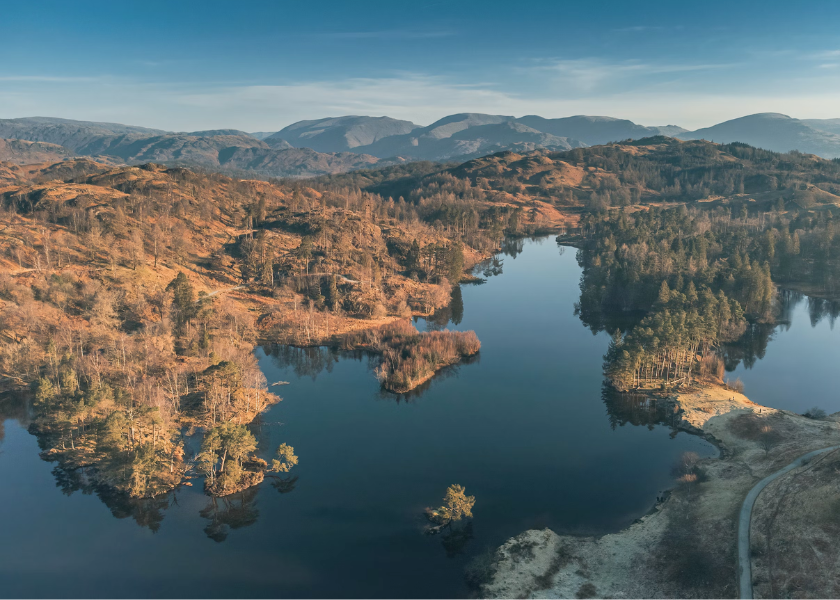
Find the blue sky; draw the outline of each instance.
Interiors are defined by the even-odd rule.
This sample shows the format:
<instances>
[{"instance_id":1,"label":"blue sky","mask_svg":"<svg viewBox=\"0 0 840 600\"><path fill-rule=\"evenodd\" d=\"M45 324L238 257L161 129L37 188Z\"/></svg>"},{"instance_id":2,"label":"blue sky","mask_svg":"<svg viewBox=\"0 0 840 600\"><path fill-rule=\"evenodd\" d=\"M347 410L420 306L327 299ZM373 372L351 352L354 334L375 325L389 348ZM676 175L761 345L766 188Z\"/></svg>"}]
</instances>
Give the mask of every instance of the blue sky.
<instances>
[{"instance_id":1,"label":"blue sky","mask_svg":"<svg viewBox=\"0 0 840 600\"><path fill-rule=\"evenodd\" d=\"M458 0L375 1L217 2L212 1L58 2L3 0L3 36L0 52L0 119L34 115L121 122L173 130L236 128L251 131L274 131L297 120L347 114L387 115L426 124L455 111L554 117L582 114L611 115L650 125L677 124L692 129L755 112L781 112L802 118L840 118L840 2L637 1L513 2Z\"/></svg>"}]
</instances>

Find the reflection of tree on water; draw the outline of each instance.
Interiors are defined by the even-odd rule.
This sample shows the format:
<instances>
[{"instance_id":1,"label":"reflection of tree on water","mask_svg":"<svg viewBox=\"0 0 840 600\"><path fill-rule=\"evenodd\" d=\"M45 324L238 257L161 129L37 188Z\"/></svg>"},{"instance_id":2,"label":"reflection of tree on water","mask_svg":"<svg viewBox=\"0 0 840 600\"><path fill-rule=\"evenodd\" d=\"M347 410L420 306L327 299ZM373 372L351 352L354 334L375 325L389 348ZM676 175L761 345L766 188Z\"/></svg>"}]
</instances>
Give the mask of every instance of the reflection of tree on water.
<instances>
[{"instance_id":1,"label":"reflection of tree on water","mask_svg":"<svg viewBox=\"0 0 840 600\"><path fill-rule=\"evenodd\" d=\"M808 297L808 309L810 320L812 327L816 327L823 319L828 319L830 327L833 331L834 323L840 313L840 303L819 298Z\"/></svg>"},{"instance_id":2,"label":"reflection of tree on water","mask_svg":"<svg viewBox=\"0 0 840 600\"><path fill-rule=\"evenodd\" d=\"M23 429L27 429L31 421L31 412L29 404L23 394L17 393L5 392L0 395L0 443L3 442L5 435L4 421L9 420L16 420Z\"/></svg>"},{"instance_id":3,"label":"reflection of tree on water","mask_svg":"<svg viewBox=\"0 0 840 600\"><path fill-rule=\"evenodd\" d=\"M285 345L265 345L262 350L271 357L274 364L281 369L291 368L297 377L311 377L313 381L324 371L328 373L332 372L333 366L348 353L340 353L335 349L327 347L297 347Z\"/></svg>"},{"instance_id":4,"label":"reflection of tree on water","mask_svg":"<svg viewBox=\"0 0 840 600\"><path fill-rule=\"evenodd\" d=\"M287 477L271 476L271 486L279 492L279 493L284 494L292 492L295 488L298 477L296 476L285 476Z\"/></svg>"},{"instance_id":5,"label":"reflection of tree on water","mask_svg":"<svg viewBox=\"0 0 840 600\"><path fill-rule=\"evenodd\" d=\"M437 309L431 316L426 318L426 331L440 331L446 328L450 322L454 325L459 325L463 318L464 308L461 286L454 286L451 293L450 302L447 306Z\"/></svg>"},{"instance_id":6,"label":"reflection of tree on water","mask_svg":"<svg viewBox=\"0 0 840 600\"><path fill-rule=\"evenodd\" d=\"M442 536L441 543L446 553L447 558L455 558L456 556L465 554L465 548L469 541L474 538L472 521L470 521L461 526L454 526Z\"/></svg>"},{"instance_id":7,"label":"reflection of tree on water","mask_svg":"<svg viewBox=\"0 0 840 600\"><path fill-rule=\"evenodd\" d=\"M501 242L499 253L492 257L476 264L472 271L473 274L481 273L485 278L496 276L503 274L503 255L510 257L515 260L517 256L523 252L526 241L541 243L547 239L543 236L530 237L506 238ZM561 254L565 249L561 248Z\"/></svg>"},{"instance_id":8,"label":"reflection of tree on water","mask_svg":"<svg viewBox=\"0 0 840 600\"><path fill-rule=\"evenodd\" d=\"M523 252L526 239L524 238L505 238L502 242L500 247L501 253L514 259Z\"/></svg>"},{"instance_id":9,"label":"reflection of tree on water","mask_svg":"<svg viewBox=\"0 0 840 600\"><path fill-rule=\"evenodd\" d=\"M745 368L751 369L757 361L764 358L769 343L775 331L775 325L763 323L749 323L743 334L736 342L724 344L720 349L726 370L732 373L742 361Z\"/></svg>"},{"instance_id":10,"label":"reflection of tree on water","mask_svg":"<svg viewBox=\"0 0 840 600\"><path fill-rule=\"evenodd\" d=\"M621 427L628 423L635 426L645 426L652 430L657 425L676 426L677 422L672 405L645 394L621 392L616 390L605 381L602 385L602 399L606 407L611 428ZM677 434L674 429L672 436Z\"/></svg>"},{"instance_id":11,"label":"reflection of tree on water","mask_svg":"<svg viewBox=\"0 0 840 600\"><path fill-rule=\"evenodd\" d=\"M482 273L486 278L494 276L498 276L503 274L503 260L496 255L492 258L482 262L476 267L480 267Z\"/></svg>"},{"instance_id":12,"label":"reflection of tree on water","mask_svg":"<svg viewBox=\"0 0 840 600\"><path fill-rule=\"evenodd\" d=\"M809 297L799 292L780 288L776 298L777 314L777 325L762 323L750 323L741 337L736 342L723 345L722 354L727 372L733 372L741 362L746 369L751 369L757 361L764 358L769 344L774 338L775 331L779 328L786 331L790 329L794 310L803 300L807 302L807 309L811 325L815 327L826 318L832 330L835 321L840 312L840 303L813 297Z\"/></svg>"},{"instance_id":13,"label":"reflection of tree on water","mask_svg":"<svg viewBox=\"0 0 840 600\"><path fill-rule=\"evenodd\" d=\"M235 494L220 498L212 497L205 508L200 511L200 516L209 521L204 530L208 537L217 542L223 542L227 537L231 529L236 529L253 525L257 521L259 514L255 500L258 491L258 487L252 487Z\"/></svg>"},{"instance_id":14,"label":"reflection of tree on water","mask_svg":"<svg viewBox=\"0 0 840 600\"><path fill-rule=\"evenodd\" d=\"M53 468L52 473L56 480L56 485L65 495L69 496L76 492L80 492L85 495L95 494L108 508L114 517L118 519L132 518L139 526L147 528L153 532L158 531L164 518L164 511L177 502L175 494L166 494L151 498L134 498L105 486L96 484L87 467L66 469L58 465Z\"/></svg>"}]
</instances>

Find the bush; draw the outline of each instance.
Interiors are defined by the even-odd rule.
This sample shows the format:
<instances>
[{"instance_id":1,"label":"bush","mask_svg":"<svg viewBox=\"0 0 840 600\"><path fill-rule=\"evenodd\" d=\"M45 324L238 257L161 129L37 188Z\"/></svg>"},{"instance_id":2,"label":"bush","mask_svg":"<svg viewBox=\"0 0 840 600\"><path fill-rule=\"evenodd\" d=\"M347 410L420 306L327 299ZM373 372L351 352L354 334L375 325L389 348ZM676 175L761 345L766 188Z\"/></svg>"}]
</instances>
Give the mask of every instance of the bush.
<instances>
[{"instance_id":1,"label":"bush","mask_svg":"<svg viewBox=\"0 0 840 600\"><path fill-rule=\"evenodd\" d=\"M825 419L826 415L825 411L818 407L813 407L802 414L807 418L816 420L820 420Z\"/></svg>"}]
</instances>

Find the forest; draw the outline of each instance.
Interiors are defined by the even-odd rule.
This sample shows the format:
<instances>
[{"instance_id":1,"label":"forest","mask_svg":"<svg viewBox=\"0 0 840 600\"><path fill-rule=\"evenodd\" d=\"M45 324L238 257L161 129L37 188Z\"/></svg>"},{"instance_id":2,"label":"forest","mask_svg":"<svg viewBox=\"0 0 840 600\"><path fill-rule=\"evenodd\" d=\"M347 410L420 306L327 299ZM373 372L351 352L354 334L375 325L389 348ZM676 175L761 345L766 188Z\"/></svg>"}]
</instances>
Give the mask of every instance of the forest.
<instances>
[{"instance_id":1,"label":"forest","mask_svg":"<svg viewBox=\"0 0 840 600\"><path fill-rule=\"evenodd\" d=\"M605 358L605 373L617 388L630 389L650 384L667 386L699 376L723 377L726 345L754 335L765 324L774 324L780 310L775 284L803 288L827 298L836 297L840 268L836 218L831 210L750 212L746 203L738 207L651 208L630 213L626 209L585 216L581 222L583 233L578 261L583 269L580 300L576 309L583 323L595 331L606 329L616 333Z\"/></svg>"}]
</instances>

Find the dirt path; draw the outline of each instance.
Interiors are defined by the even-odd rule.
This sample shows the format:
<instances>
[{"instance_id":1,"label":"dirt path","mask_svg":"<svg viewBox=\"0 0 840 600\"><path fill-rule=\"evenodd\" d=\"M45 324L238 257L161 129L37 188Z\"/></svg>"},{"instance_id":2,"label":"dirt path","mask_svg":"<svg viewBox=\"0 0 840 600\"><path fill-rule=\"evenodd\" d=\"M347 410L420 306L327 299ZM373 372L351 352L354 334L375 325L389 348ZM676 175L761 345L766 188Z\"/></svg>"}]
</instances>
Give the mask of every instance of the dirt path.
<instances>
[{"instance_id":1,"label":"dirt path","mask_svg":"<svg viewBox=\"0 0 840 600\"><path fill-rule=\"evenodd\" d=\"M810 452L801 456L783 468L759 481L749 492L743 503L739 517L738 542L739 585L741 599L753 599L752 572L750 558L750 526L753 507L758 496L767 485L779 477L807 463L814 457L829 451L840 448L836 445Z\"/></svg>"}]
</instances>

